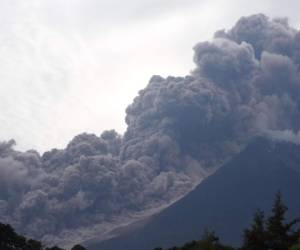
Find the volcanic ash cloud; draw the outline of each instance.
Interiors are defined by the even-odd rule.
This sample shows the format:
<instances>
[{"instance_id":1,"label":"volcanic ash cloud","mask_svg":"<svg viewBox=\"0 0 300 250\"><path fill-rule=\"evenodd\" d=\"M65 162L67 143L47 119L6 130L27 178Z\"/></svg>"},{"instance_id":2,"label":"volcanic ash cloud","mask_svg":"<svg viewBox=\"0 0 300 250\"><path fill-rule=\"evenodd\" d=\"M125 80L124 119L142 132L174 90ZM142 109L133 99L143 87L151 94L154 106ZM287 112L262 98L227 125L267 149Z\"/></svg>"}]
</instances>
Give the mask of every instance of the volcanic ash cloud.
<instances>
[{"instance_id":1,"label":"volcanic ash cloud","mask_svg":"<svg viewBox=\"0 0 300 250\"><path fill-rule=\"evenodd\" d=\"M126 109L126 120L128 128L123 137L114 131L106 131L100 136L85 133L77 136L62 150L53 149L40 156L36 151L18 152L13 149L13 141L0 143L0 219L5 222L12 223L19 231L44 240L57 241L71 239L74 234L78 240L93 236L92 232L98 235L108 230L124 219L147 210L168 204L189 191L198 183L241 149L252 138L258 135L266 135L278 140L299 141L300 115L300 32L289 26L287 19L272 19L260 14L241 18L233 28L227 31L217 31L212 42L200 42L194 48L194 61L196 66L187 77L163 77L153 76L145 89L141 90L130 106Z\"/></svg>"}]
</instances>

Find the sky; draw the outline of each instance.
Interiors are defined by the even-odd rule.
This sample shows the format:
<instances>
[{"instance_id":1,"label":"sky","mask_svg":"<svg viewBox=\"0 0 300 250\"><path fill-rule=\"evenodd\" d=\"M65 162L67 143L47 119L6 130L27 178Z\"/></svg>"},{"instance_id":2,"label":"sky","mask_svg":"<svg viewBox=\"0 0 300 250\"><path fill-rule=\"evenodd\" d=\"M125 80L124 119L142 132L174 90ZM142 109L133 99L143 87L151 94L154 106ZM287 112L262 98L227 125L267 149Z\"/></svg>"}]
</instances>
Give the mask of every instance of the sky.
<instances>
[{"instance_id":1,"label":"sky","mask_svg":"<svg viewBox=\"0 0 300 250\"><path fill-rule=\"evenodd\" d=\"M298 12L300 5L299 0L258 0L252 1L236 0L111 0L0 0L0 141L15 139L19 150L35 149L41 152L54 148L62 148L76 135L83 132L99 134L105 129L114 129L120 133L126 131L125 110L140 90L145 87L152 75L161 75L165 77L169 75L182 76L187 75L194 68L193 59L193 46L198 42L211 39L216 30L230 28L240 17L258 13L263 13L271 17L287 17L296 28L300 28L300 17Z\"/></svg>"}]
</instances>

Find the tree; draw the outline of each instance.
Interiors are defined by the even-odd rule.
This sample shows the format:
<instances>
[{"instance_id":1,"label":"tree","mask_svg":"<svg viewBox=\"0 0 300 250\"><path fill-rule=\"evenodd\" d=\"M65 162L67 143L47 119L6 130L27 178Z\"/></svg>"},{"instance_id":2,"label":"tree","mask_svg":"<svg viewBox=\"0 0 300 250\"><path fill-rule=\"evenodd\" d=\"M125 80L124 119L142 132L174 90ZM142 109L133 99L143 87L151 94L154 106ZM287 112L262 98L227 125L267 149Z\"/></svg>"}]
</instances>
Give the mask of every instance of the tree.
<instances>
[{"instance_id":1,"label":"tree","mask_svg":"<svg viewBox=\"0 0 300 250\"><path fill-rule=\"evenodd\" d=\"M0 249L11 250L20 250L24 249L24 246L26 246L26 241L25 237L18 235L10 225L7 225L0 223Z\"/></svg>"},{"instance_id":2,"label":"tree","mask_svg":"<svg viewBox=\"0 0 300 250\"><path fill-rule=\"evenodd\" d=\"M27 241L26 248L25 246L24 250L42 250L43 248L42 243L38 241L30 239Z\"/></svg>"},{"instance_id":3,"label":"tree","mask_svg":"<svg viewBox=\"0 0 300 250\"><path fill-rule=\"evenodd\" d=\"M268 219L266 224L267 226L267 234L268 248L270 249L277 250L288 249L299 242L300 234L300 230L292 231L293 227L299 222L299 219L296 219L290 222L285 223L285 214L288 209L284 204L282 198L280 191L276 195L275 201L272 210L272 215Z\"/></svg>"},{"instance_id":4,"label":"tree","mask_svg":"<svg viewBox=\"0 0 300 250\"><path fill-rule=\"evenodd\" d=\"M86 248L78 244L76 245L74 245L71 250L86 250Z\"/></svg>"},{"instance_id":5,"label":"tree","mask_svg":"<svg viewBox=\"0 0 300 250\"><path fill-rule=\"evenodd\" d=\"M184 246L180 247L176 247L170 248L167 250L232 250L233 248L223 245L220 243L219 239L216 235L214 231L205 230L203 235L201 239L198 241L193 241L186 243Z\"/></svg>"},{"instance_id":6,"label":"tree","mask_svg":"<svg viewBox=\"0 0 300 250\"><path fill-rule=\"evenodd\" d=\"M0 249L3 250L64 250L64 249L57 247L44 248L41 242L31 239L27 239L23 236L16 233L14 229L9 225L7 225L0 223Z\"/></svg>"},{"instance_id":7,"label":"tree","mask_svg":"<svg viewBox=\"0 0 300 250\"><path fill-rule=\"evenodd\" d=\"M286 250L299 243L300 235L300 230L293 230L294 226L299 222L299 218L286 223L285 216L287 209L282 200L282 197L279 191L276 195L272 210L271 216L266 220L264 218L264 213L261 211L257 211L254 215L253 222L250 229L246 229L244 232L244 236L243 245L242 249L249 250L263 250L267 249L278 250Z\"/></svg>"},{"instance_id":8,"label":"tree","mask_svg":"<svg viewBox=\"0 0 300 250\"><path fill-rule=\"evenodd\" d=\"M44 250L65 250L56 246L52 246L54 247L47 248Z\"/></svg>"},{"instance_id":9,"label":"tree","mask_svg":"<svg viewBox=\"0 0 300 250\"><path fill-rule=\"evenodd\" d=\"M207 250L212 250L217 248L215 247L219 245L219 239L216 235L214 231L205 230L201 239L198 243L200 249Z\"/></svg>"},{"instance_id":10,"label":"tree","mask_svg":"<svg viewBox=\"0 0 300 250\"><path fill-rule=\"evenodd\" d=\"M182 247L178 247L174 246L175 247L168 248L168 250L233 250L234 248L227 246L223 245L219 242L219 238L216 235L214 231L205 230L203 235L201 239L198 241L192 241L188 242L184 245ZM163 250L162 248L158 247L153 250Z\"/></svg>"},{"instance_id":11,"label":"tree","mask_svg":"<svg viewBox=\"0 0 300 250\"><path fill-rule=\"evenodd\" d=\"M267 249L267 240L265 226L264 212L260 210L259 210L254 214L253 218L253 222L250 229L246 229L244 232L243 246L242 249L252 250L256 250L258 249L262 250Z\"/></svg>"}]
</instances>

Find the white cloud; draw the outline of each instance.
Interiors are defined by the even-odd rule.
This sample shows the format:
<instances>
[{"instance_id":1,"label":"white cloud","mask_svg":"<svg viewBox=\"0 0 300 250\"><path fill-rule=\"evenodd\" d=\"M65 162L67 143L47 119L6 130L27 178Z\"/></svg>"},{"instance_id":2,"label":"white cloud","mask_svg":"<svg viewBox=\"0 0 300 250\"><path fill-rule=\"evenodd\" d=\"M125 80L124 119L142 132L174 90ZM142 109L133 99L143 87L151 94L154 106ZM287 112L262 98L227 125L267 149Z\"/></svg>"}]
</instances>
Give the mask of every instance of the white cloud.
<instances>
[{"instance_id":1,"label":"white cloud","mask_svg":"<svg viewBox=\"0 0 300 250\"><path fill-rule=\"evenodd\" d=\"M299 146L300 142L300 131L296 132L295 132L291 130L282 130L284 131L276 130L267 130L266 132L265 130L265 135L270 138L277 141L289 142L291 143L298 144Z\"/></svg>"}]
</instances>

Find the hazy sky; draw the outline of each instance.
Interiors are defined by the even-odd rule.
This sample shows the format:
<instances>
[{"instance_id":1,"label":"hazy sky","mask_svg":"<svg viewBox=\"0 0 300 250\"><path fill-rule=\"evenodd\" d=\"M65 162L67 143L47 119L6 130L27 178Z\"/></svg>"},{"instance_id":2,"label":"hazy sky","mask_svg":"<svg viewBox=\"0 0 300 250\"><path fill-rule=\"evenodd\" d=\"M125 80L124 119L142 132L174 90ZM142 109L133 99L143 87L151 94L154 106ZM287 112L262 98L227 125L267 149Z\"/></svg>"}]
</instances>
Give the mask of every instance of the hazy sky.
<instances>
[{"instance_id":1,"label":"hazy sky","mask_svg":"<svg viewBox=\"0 0 300 250\"><path fill-rule=\"evenodd\" d=\"M299 0L132 0L0 0L0 140L15 139L22 150L34 148L42 152L53 147L64 147L73 136L82 132L90 132L99 134L104 130L113 128L122 133L126 128L124 120L126 107L136 95L139 89L144 88L152 74L167 75L186 75L194 67L192 60L193 53L192 48L197 42L210 39L216 30L231 27L240 16L262 12L272 17L286 16L295 27L300 28Z\"/></svg>"}]
</instances>

